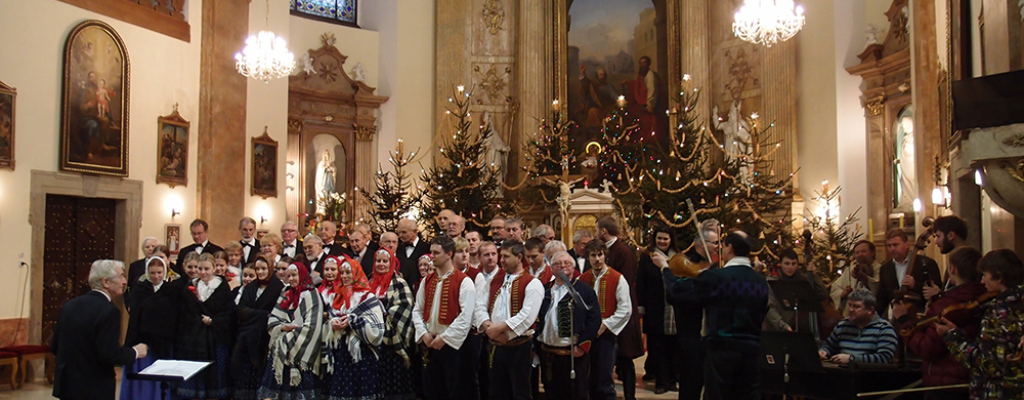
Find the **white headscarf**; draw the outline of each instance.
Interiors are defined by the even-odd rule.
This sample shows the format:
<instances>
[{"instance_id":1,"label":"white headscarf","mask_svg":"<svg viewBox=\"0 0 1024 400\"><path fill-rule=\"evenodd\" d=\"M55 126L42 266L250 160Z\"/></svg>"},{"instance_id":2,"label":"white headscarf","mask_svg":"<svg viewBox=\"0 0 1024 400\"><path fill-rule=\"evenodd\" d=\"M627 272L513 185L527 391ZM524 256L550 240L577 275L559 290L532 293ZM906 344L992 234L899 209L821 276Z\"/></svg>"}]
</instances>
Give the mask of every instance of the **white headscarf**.
<instances>
[{"instance_id":1,"label":"white headscarf","mask_svg":"<svg viewBox=\"0 0 1024 400\"><path fill-rule=\"evenodd\" d=\"M152 283L154 292L158 291L164 282L166 282L168 277L168 270L167 266L164 261L161 257L154 256L147 259L146 264L146 270L145 279L148 280ZM154 261L154 260L160 263L164 270L164 278L159 282L154 282L150 279L148 271L150 266Z\"/></svg>"}]
</instances>

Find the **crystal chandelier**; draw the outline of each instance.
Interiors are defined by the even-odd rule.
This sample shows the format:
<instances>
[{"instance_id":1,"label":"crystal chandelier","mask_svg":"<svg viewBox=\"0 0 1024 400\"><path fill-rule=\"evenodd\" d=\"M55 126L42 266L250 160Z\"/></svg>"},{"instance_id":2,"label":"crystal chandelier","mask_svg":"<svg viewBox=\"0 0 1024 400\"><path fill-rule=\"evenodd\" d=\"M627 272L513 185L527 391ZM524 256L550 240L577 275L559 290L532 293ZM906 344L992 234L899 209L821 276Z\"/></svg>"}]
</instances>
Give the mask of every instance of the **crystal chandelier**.
<instances>
[{"instance_id":1,"label":"crystal chandelier","mask_svg":"<svg viewBox=\"0 0 1024 400\"><path fill-rule=\"evenodd\" d=\"M733 29L735 36L745 41L762 44L769 47L780 41L785 41L793 37L805 25L804 9L800 6L795 6L793 0L745 0L744 4L735 15Z\"/></svg>"},{"instance_id":2,"label":"crystal chandelier","mask_svg":"<svg viewBox=\"0 0 1024 400\"><path fill-rule=\"evenodd\" d=\"M272 79L288 76L294 68L295 64L294 55L288 50L285 40L268 30L262 30L255 36L249 36L244 49L235 55L236 67L239 73L245 76L266 82ZM269 27L269 0L267 0L267 18L266 23Z\"/></svg>"}]
</instances>

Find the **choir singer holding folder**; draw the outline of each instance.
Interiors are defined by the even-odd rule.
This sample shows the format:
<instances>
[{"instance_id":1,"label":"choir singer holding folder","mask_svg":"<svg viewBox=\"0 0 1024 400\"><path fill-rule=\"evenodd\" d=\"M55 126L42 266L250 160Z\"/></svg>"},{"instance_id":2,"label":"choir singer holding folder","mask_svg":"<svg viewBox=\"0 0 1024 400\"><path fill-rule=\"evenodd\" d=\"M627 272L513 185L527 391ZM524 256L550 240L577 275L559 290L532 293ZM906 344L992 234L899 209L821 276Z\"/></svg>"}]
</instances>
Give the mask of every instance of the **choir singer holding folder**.
<instances>
[{"instance_id":1,"label":"choir singer holding folder","mask_svg":"<svg viewBox=\"0 0 1024 400\"><path fill-rule=\"evenodd\" d=\"M114 365L130 365L137 359L147 356L147 344L139 344L133 347L125 347L120 344L121 311L111 303L113 296L122 296L126 283L123 263L115 260L97 260L92 264L88 280L92 291L66 302L60 311L53 336L52 350L56 357L55 377L53 395L63 400L84 399L115 399L116 383Z\"/></svg>"}]
</instances>

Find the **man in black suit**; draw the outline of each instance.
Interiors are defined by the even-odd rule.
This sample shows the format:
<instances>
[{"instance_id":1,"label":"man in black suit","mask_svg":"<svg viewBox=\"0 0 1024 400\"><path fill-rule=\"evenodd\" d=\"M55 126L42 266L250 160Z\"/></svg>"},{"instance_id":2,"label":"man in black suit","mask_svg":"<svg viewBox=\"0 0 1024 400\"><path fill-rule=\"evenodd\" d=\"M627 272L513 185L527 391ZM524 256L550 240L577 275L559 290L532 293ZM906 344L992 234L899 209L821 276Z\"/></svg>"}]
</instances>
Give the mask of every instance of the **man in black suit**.
<instances>
[{"instance_id":1,"label":"man in black suit","mask_svg":"<svg viewBox=\"0 0 1024 400\"><path fill-rule=\"evenodd\" d=\"M923 310L925 303L923 296L923 289L925 284L933 285L941 283L941 276L936 261L924 255L917 255L911 273L907 273L911 256L912 245L908 240L906 232L900 228L894 228L886 232L886 248L891 258L880 267L879 274L879 284L876 294L878 315L887 318L889 314L888 309L893 299L894 293L900 290L903 285L908 287L905 299L908 303L916 306L918 310ZM912 249L916 252L917 248Z\"/></svg>"},{"instance_id":2,"label":"man in black suit","mask_svg":"<svg viewBox=\"0 0 1024 400\"><path fill-rule=\"evenodd\" d=\"M505 239L507 233L505 227L506 218L497 214L489 223L489 231L490 240L500 247L501 242Z\"/></svg>"},{"instance_id":3,"label":"man in black suit","mask_svg":"<svg viewBox=\"0 0 1024 400\"><path fill-rule=\"evenodd\" d=\"M54 331L51 349L56 356L56 363L53 396L63 399L114 399L116 390L114 366L133 364L134 360L147 356L148 347L145 343L131 347L123 347L120 342L121 311L111 303L113 297L122 295L127 281L124 275L124 264L115 260L97 260L92 265L89 276L90 292L66 302L60 311Z\"/></svg>"},{"instance_id":4,"label":"man in black suit","mask_svg":"<svg viewBox=\"0 0 1024 400\"><path fill-rule=\"evenodd\" d=\"M315 273L318 277L322 273L323 263L322 261L329 255L324 249L320 237L311 234L306 236L303 243L306 260L308 261L307 266L311 274Z\"/></svg>"},{"instance_id":5,"label":"man in black suit","mask_svg":"<svg viewBox=\"0 0 1024 400\"><path fill-rule=\"evenodd\" d=\"M372 276L373 266L375 259L375 253L379 248L379 244L372 241L372 233L368 225L362 224L356 227L353 232L349 235L350 244L351 257L360 263L367 277Z\"/></svg>"},{"instance_id":6,"label":"man in black suit","mask_svg":"<svg viewBox=\"0 0 1024 400\"><path fill-rule=\"evenodd\" d=\"M347 249L339 243L335 243L335 239L338 231L337 226L333 221L321 221L321 228L319 232L319 237L321 240L322 246L325 252L333 256L340 256L346 253Z\"/></svg>"},{"instance_id":7,"label":"man in black suit","mask_svg":"<svg viewBox=\"0 0 1024 400\"><path fill-rule=\"evenodd\" d=\"M142 242L142 249L144 256L142 259L132 262L129 267L127 280L128 284L126 286L124 296L124 302L126 305L130 304L130 289L133 283L137 282L141 276L146 274L146 260L151 257L159 243L157 238L153 237L145 237Z\"/></svg>"},{"instance_id":8,"label":"man in black suit","mask_svg":"<svg viewBox=\"0 0 1024 400\"><path fill-rule=\"evenodd\" d=\"M298 239L298 229L297 224L293 221L287 221L281 226L282 248L282 255L294 258L296 254L301 254L303 251L302 239Z\"/></svg>"},{"instance_id":9,"label":"man in black suit","mask_svg":"<svg viewBox=\"0 0 1024 400\"><path fill-rule=\"evenodd\" d=\"M260 242L255 238L256 222L252 217L245 217L240 220L238 228L241 238L240 243L242 246L242 255L243 265L251 263L255 261L260 252L261 248Z\"/></svg>"},{"instance_id":10,"label":"man in black suit","mask_svg":"<svg viewBox=\"0 0 1024 400\"><path fill-rule=\"evenodd\" d=\"M183 260L185 256L191 252L196 252L202 254L214 254L219 251L223 251L223 248L210 242L207 237L208 235L208 223L201 219L195 219L190 225L190 230L194 243L181 249L179 253L178 259ZM171 268L181 276L186 276L179 263L175 263Z\"/></svg>"},{"instance_id":11,"label":"man in black suit","mask_svg":"<svg viewBox=\"0 0 1024 400\"><path fill-rule=\"evenodd\" d=\"M591 268L588 260L584 255L584 250L586 246L593 238L593 233L588 229L583 228L576 231L573 235L573 248L568 250L568 254L573 257L576 264L576 269L581 273L585 272Z\"/></svg>"},{"instance_id":12,"label":"man in black suit","mask_svg":"<svg viewBox=\"0 0 1024 400\"><path fill-rule=\"evenodd\" d=\"M418 268L418 259L423 255L429 253L430 248L429 244L422 240L418 234L418 226L415 220L409 219L403 219L399 221L396 231L400 242L397 254L400 264L400 272L410 285L414 285L420 281L421 277Z\"/></svg>"}]
</instances>

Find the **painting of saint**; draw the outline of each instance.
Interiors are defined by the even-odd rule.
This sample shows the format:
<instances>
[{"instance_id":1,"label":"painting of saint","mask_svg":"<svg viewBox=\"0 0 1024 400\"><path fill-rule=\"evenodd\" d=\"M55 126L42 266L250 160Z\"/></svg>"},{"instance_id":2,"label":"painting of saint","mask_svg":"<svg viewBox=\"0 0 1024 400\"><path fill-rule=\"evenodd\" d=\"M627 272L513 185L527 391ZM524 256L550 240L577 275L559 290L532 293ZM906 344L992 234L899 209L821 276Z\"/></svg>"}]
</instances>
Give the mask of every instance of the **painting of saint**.
<instances>
[{"instance_id":1,"label":"painting of saint","mask_svg":"<svg viewBox=\"0 0 1024 400\"><path fill-rule=\"evenodd\" d=\"M186 172L187 162L188 133L187 128L180 126L165 124L161 129L159 149L159 167L158 176L174 181L184 181L187 177Z\"/></svg>"},{"instance_id":2,"label":"painting of saint","mask_svg":"<svg viewBox=\"0 0 1024 400\"><path fill-rule=\"evenodd\" d=\"M664 27L659 28L655 23L659 16L652 0L572 0L569 7L568 56L568 98L570 117L580 125L587 139L599 138L602 121L617 109L623 108L646 136L651 133L661 140L667 141L668 121L665 111L667 107L667 83L663 75L667 68L667 46Z\"/></svg>"},{"instance_id":3,"label":"painting of saint","mask_svg":"<svg viewBox=\"0 0 1024 400\"><path fill-rule=\"evenodd\" d=\"M99 21L87 21L73 29L66 44L61 169L127 176L127 159L128 65L127 52L119 36L107 25Z\"/></svg>"},{"instance_id":4,"label":"painting of saint","mask_svg":"<svg viewBox=\"0 0 1024 400\"><path fill-rule=\"evenodd\" d=\"M276 196L276 182L277 148L276 144L260 143L258 142L253 144L253 159L252 178L253 194L257 195L268 196Z\"/></svg>"},{"instance_id":5,"label":"painting of saint","mask_svg":"<svg viewBox=\"0 0 1024 400\"><path fill-rule=\"evenodd\" d=\"M14 121L15 116L14 112L15 90L0 82L0 168L9 168L13 169L14 159Z\"/></svg>"}]
</instances>

